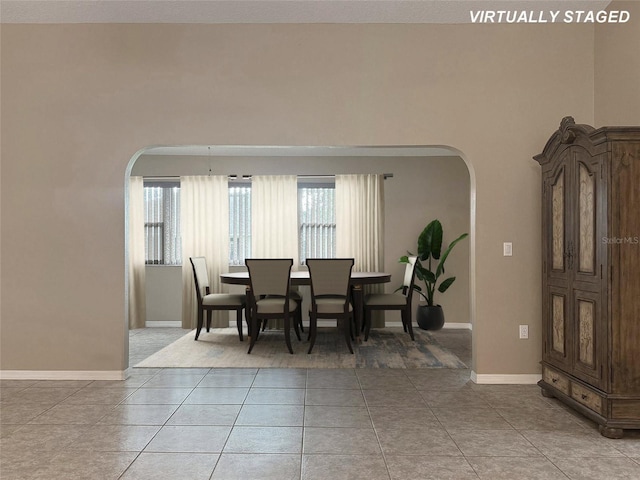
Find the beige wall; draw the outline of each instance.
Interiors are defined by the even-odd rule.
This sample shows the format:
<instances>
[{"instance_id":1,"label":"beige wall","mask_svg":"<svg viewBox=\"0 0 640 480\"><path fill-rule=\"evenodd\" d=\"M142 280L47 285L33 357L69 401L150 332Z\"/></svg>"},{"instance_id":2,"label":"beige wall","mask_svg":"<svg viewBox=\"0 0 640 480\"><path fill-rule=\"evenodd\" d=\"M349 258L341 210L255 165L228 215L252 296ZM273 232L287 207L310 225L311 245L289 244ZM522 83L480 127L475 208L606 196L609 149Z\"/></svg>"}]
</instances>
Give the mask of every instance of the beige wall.
<instances>
[{"instance_id":1,"label":"beige wall","mask_svg":"<svg viewBox=\"0 0 640 480\"><path fill-rule=\"evenodd\" d=\"M628 1L615 1L609 6L609 10L628 10L633 20L625 24L606 24L598 25L595 30L595 126L622 125L640 125L640 56L638 52L640 45L640 30L639 26L640 12L640 3Z\"/></svg>"},{"instance_id":2,"label":"beige wall","mask_svg":"<svg viewBox=\"0 0 640 480\"><path fill-rule=\"evenodd\" d=\"M539 373L540 348L540 217L539 168L533 160L564 115L572 114L580 124L594 122L594 30L592 26L384 25L2 25L2 279L2 368L6 370L121 370L126 366L124 307L124 176L129 159L143 146L163 144L343 145L448 145L459 149L470 163L477 190L476 270L476 318L474 334L474 370L481 374ZM518 324L530 324L530 340L518 341ZM502 257L502 241L513 241L514 257Z\"/></svg>"},{"instance_id":3,"label":"beige wall","mask_svg":"<svg viewBox=\"0 0 640 480\"><path fill-rule=\"evenodd\" d=\"M408 251L416 252L417 237L428 222L437 217L441 221L445 230L444 244L447 244L461 233L470 231L470 181L468 169L460 157L404 157L400 156L382 157L289 157L251 158L142 155L132 168L132 175L154 176L206 174L211 167L213 174L235 174L240 176L260 173L277 174L318 175L360 173L390 173L394 175L385 181L385 271L392 273L392 282L386 286L387 291L393 291L400 285L404 269L397 259ZM147 270L147 321L179 320L181 316L181 277L175 273L177 267L148 266ZM447 321L453 323L470 323L470 245L468 240L460 244L447 260L447 276L456 276L456 281L446 295L437 295L435 300L445 307ZM387 321L401 321L398 312L389 312L386 316Z\"/></svg>"}]
</instances>

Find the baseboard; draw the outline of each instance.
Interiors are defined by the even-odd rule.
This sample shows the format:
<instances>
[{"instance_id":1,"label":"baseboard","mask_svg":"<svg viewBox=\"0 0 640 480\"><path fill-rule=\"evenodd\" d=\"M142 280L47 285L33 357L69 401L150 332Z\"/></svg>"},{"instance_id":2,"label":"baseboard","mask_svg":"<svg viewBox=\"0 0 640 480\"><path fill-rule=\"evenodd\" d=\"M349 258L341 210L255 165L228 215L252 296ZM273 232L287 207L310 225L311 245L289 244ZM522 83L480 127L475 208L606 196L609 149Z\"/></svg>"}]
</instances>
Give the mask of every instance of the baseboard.
<instances>
[{"instance_id":1,"label":"baseboard","mask_svg":"<svg viewBox=\"0 0 640 480\"><path fill-rule=\"evenodd\" d=\"M472 330L472 324L470 323L449 323L445 322L443 329L461 329Z\"/></svg>"},{"instance_id":2,"label":"baseboard","mask_svg":"<svg viewBox=\"0 0 640 480\"><path fill-rule=\"evenodd\" d=\"M542 378L540 374L478 374L472 370L471 375L471 380L477 384L535 384Z\"/></svg>"},{"instance_id":3,"label":"baseboard","mask_svg":"<svg viewBox=\"0 0 640 480\"><path fill-rule=\"evenodd\" d=\"M145 321L145 327L150 327L154 328L163 327L167 327L178 328L182 327L182 322L180 321ZM235 326L235 321L234 324Z\"/></svg>"},{"instance_id":4,"label":"baseboard","mask_svg":"<svg viewBox=\"0 0 640 480\"><path fill-rule=\"evenodd\" d=\"M0 370L0 379L5 380L125 380L127 373L126 371L58 371L54 370L48 371L22 370Z\"/></svg>"},{"instance_id":5,"label":"baseboard","mask_svg":"<svg viewBox=\"0 0 640 480\"><path fill-rule=\"evenodd\" d=\"M472 330L472 323L445 323L442 329L463 329ZM402 327L402 321L387 321L384 326L391 327Z\"/></svg>"}]
</instances>

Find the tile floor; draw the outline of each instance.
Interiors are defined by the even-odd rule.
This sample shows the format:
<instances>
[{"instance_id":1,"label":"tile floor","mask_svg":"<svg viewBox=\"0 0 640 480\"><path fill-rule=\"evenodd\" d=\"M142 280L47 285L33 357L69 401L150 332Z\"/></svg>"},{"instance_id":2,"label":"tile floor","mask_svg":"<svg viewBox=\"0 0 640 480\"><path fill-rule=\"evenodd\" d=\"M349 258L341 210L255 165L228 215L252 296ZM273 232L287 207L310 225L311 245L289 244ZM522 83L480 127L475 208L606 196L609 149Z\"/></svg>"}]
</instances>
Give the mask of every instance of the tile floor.
<instances>
[{"instance_id":1,"label":"tile floor","mask_svg":"<svg viewBox=\"0 0 640 480\"><path fill-rule=\"evenodd\" d=\"M563 407L558 401L542 397L536 385L474 385L469 379L470 370L408 370L186 369L135 369L126 381L0 381L0 478L5 479L225 479L385 480L466 479L640 479L640 437L634 434L618 441L600 437L593 423ZM468 333L443 332L438 341L456 350L462 360L468 350Z\"/></svg>"}]
</instances>

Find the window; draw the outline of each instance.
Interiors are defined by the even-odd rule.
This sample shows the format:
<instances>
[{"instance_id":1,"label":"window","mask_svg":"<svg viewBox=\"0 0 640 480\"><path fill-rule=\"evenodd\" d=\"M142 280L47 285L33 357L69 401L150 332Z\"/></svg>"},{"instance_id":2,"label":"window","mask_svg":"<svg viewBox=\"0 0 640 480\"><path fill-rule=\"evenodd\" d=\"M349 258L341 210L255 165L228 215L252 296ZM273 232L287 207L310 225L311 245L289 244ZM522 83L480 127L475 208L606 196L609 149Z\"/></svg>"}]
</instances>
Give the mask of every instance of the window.
<instances>
[{"instance_id":1,"label":"window","mask_svg":"<svg viewBox=\"0 0 640 480\"><path fill-rule=\"evenodd\" d=\"M179 182L145 182L144 191L144 200L145 210L144 214L145 228L145 264L171 265L181 265L180 226L180 193Z\"/></svg>"},{"instance_id":2,"label":"window","mask_svg":"<svg viewBox=\"0 0 640 480\"><path fill-rule=\"evenodd\" d=\"M250 184L235 184L229 187L229 224L230 246L229 253L230 257L229 262L230 265L243 265L246 258L250 258L251 254L251 189Z\"/></svg>"},{"instance_id":3,"label":"window","mask_svg":"<svg viewBox=\"0 0 640 480\"><path fill-rule=\"evenodd\" d=\"M326 184L318 186L303 185L298 188L299 247L299 257L302 264L309 258L335 258L336 246L335 195L335 186Z\"/></svg>"},{"instance_id":4,"label":"window","mask_svg":"<svg viewBox=\"0 0 640 480\"><path fill-rule=\"evenodd\" d=\"M145 258L147 264L166 265L181 265L180 220L180 182L149 182L144 185L145 225ZM301 265L309 258L334 258L336 247L335 203L335 189L333 184L315 184L301 183L298 190L299 254ZM251 185L247 183L234 183L229 188L229 265L243 265L246 258L251 257Z\"/></svg>"}]
</instances>

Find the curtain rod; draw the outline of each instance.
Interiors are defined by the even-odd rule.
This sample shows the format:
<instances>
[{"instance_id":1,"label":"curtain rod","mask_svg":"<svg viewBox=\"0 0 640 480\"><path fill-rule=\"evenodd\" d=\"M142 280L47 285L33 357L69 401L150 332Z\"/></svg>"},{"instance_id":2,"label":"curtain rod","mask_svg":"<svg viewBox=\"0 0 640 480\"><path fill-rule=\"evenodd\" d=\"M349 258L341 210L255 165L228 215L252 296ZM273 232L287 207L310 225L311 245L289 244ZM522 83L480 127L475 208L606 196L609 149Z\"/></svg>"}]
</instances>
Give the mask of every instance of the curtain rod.
<instances>
[{"instance_id":1,"label":"curtain rod","mask_svg":"<svg viewBox=\"0 0 640 480\"><path fill-rule=\"evenodd\" d=\"M163 181L174 180L176 181L180 179L180 176L143 176L144 180L153 181ZM336 174L330 175L320 175L305 174L301 175L297 175L297 177L304 178L335 178ZM228 175L229 178L236 179L238 178L243 179L250 179L253 175L241 175L243 176L235 175ZM384 179L393 178L394 174L392 173L384 173Z\"/></svg>"}]
</instances>

